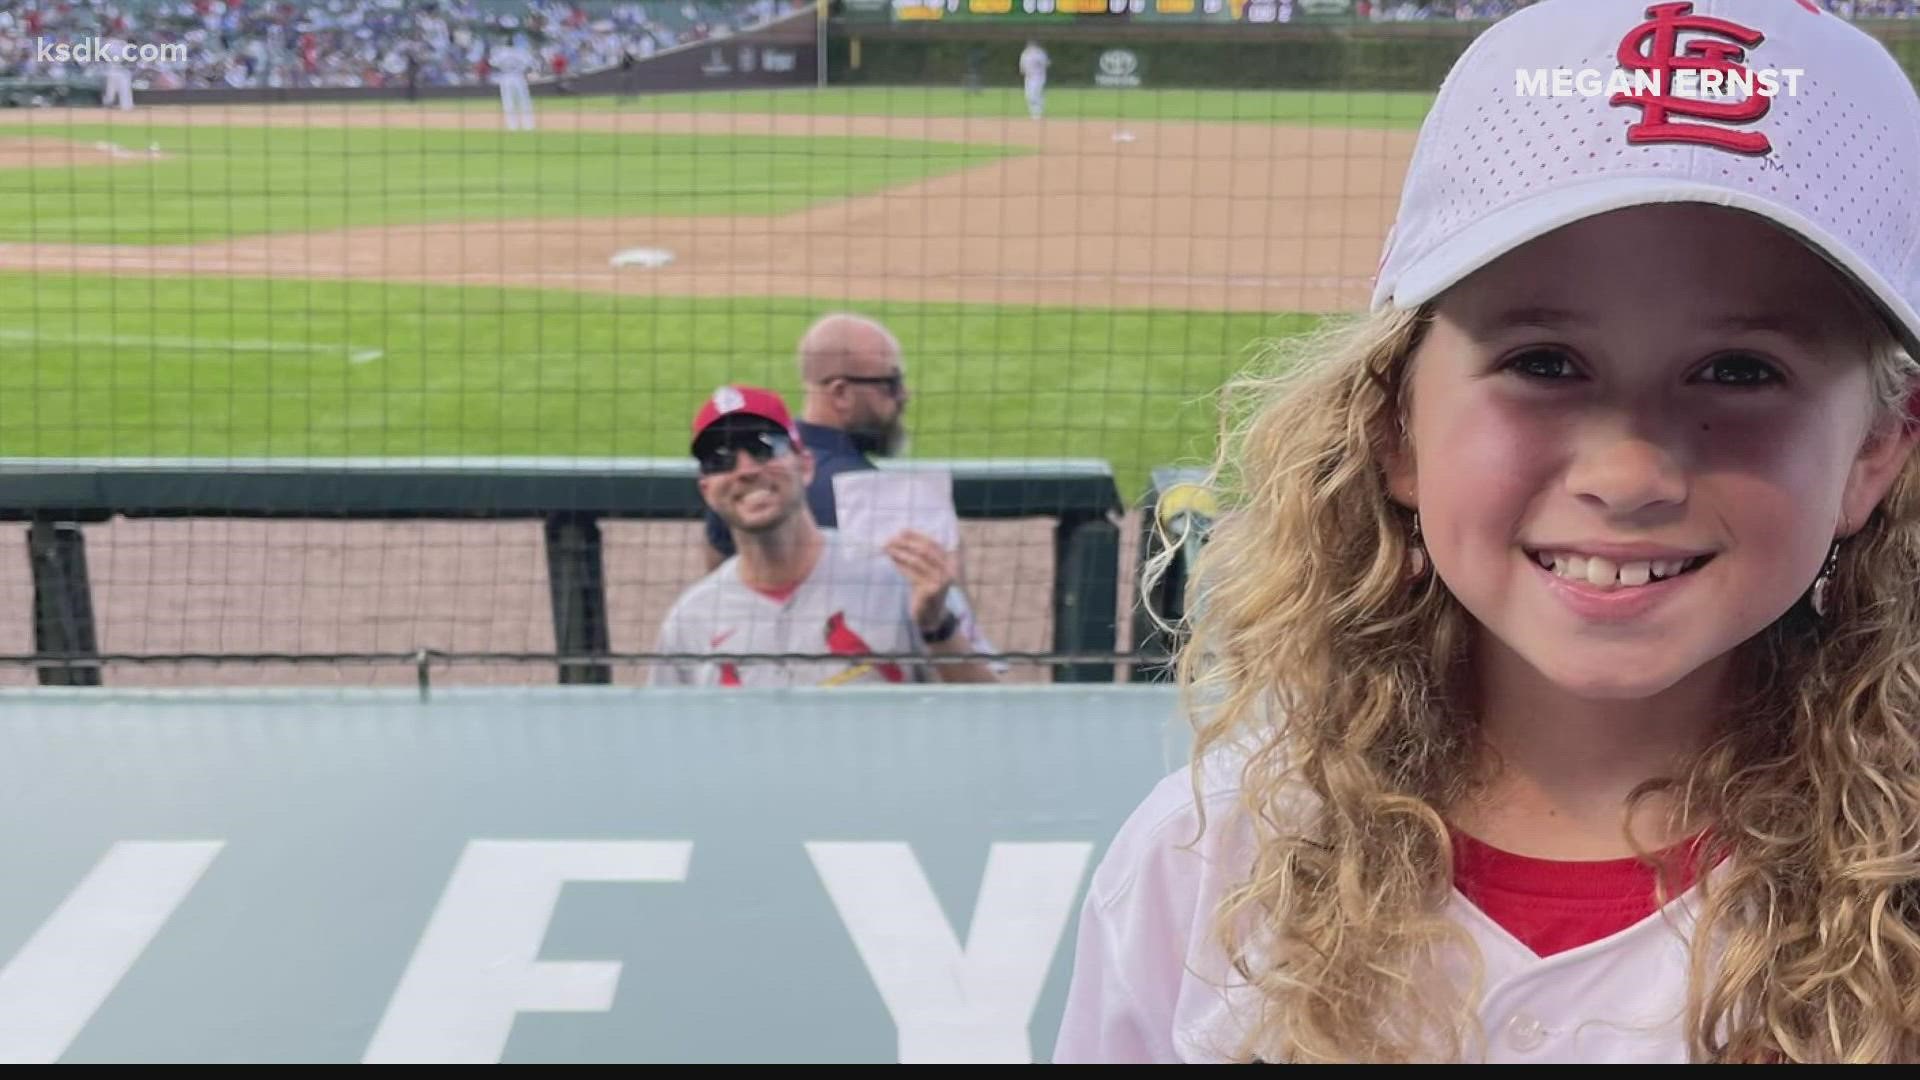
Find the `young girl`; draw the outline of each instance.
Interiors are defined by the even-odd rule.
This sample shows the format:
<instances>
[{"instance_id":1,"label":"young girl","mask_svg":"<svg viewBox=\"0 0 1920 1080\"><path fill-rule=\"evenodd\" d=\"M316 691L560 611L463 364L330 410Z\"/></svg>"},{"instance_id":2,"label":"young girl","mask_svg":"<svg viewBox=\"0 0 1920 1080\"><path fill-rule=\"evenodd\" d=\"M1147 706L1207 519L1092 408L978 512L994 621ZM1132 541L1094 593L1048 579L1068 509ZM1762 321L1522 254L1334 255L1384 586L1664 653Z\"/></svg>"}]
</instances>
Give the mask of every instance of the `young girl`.
<instances>
[{"instance_id":1,"label":"young girl","mask_svg":"<svg viewBox=\"0 0 1920 1080\"><path fill-rule=\"evenodd\" d=\"M1920 334L1920 99L1882 46L1809 0L1546 0L1483 33L1451 73L1420 136L1369 318L1341 330L1254 392L1220 459L1229 505L1199 566L1183 676L1199 727L1193 768L1166 779L1126 823L1097 871L1084 907L1057 1061L1529 1061L1914 1062L1920 1056L1920 503L1911 412ZM1602 93L1551 93L1559 71L1597 71Z\"/></svg>"}]
</instances>

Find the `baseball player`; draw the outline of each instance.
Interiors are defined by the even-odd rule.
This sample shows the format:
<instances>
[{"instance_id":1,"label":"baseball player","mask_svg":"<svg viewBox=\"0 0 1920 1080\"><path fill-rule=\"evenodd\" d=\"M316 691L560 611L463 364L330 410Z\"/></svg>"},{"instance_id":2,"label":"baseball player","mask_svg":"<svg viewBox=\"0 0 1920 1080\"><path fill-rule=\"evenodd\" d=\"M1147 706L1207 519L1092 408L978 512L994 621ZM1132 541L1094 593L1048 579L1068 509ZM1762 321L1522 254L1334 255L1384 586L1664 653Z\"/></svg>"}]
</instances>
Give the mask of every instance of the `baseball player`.
<instances>
[{"instance_id":1,"label":"baseball player","mask_svg":"<svg viewBox=\"0 0 1920 1080\"><path fill-rule=\"evenodd\" d=\"M679 597L663 622L657 651L670 654L804 656L779 663L743 663L724 659L656 664L651 681L654 686L775 686L998 681L984 663L924 664L906 657L974 655L947 598L954 579L954 559L930 538L909 531L892 540L882 556L842 542L834 531L818 528L806 504L806 489L814 464L784 403L777 394L760 388L725 386L704 403L694 419L692 451L698 463L702 498L729 526L738 552Z\"/></svg>"},{"instance_id":2,"label":"baseball player","mask_svg":"<svg viewBox=\"0 0 1920 1080\"><path fill-rule=\"evenodd\" d=\"M117 38L105 43L103 47L104 86L101 107L111 109L117 106L121 111L130 111L134 108L131 59L128 55L128 46L125 41Z\"/></svg>"},{"instance_id":3,"label":"baseball player","mask_svg":"<svg viewBox=\"0 0 1920 1080\"><path fill-rule=\"evenodd\" d=\"M1019 57L1018 64L1023 79L1026 101L1031 119L1037 120L1043 118L1045 89L1050 60L1046 52L1037 41L1029 40Z\"/></svg>"},{"instance_id":4,"label":"baseball player","mask_svg":"<svg viewBox=\"0 0 1920 1080\"><path fill-rule=\"evenodd\" d=\"M535 119L528 81L528 73L535 65L534 57L517 36L509 42L494 49L489 58L489 65L496 74L507 130L535 130Z\"/></svg>"},{"instance_id":5,"label":"baseball player","mask_svg":"<svg viewBox=\"0 0 1920 1080\"><path fill-rule=\"evenodd\" d=\"M1199 728L1190 768L1165 779L1121 828L1088 889L1055 1061L1912 1063L1920 1060L1920 597L1920 363L1920 96L1884 45L1810 0L1543 0L1479 35L1448 75L1415 145L1368 316L1287 358L1288 378L1253 387L1245 422L1219 453L1234 510L1213 528L1190 592L1203 598L1180 662ZM1630 88L1569 96L1525 88L1526 73L1590 70ZM1742 90L1690 94L1684 82L1711 73Z\"/></svg>"},{"instance_id":6,"label":"baseball player","mask_svg":"<svg viewBox=\"0 0 1920 1080\"><path fill-rule=\"evenodd\" d=\"M796 428L813 461L813 477L807 488L808 505L816 523L827 529L839 526L834 476L877 468L873 458L892 456L901 450L907 439L904 415L911 398L900 341L884 324L851 312L831 312L816 319L802 335L796 351L797 373L806 390ZM974 613L964 587L956 585L948 597L975 652L988 656L998 650ZM724 520L710 510L706 516L707 564L710 570L735 552L731 531ZM996 662L996 671L1004 675L1007 666Z\"/></svg>"}]
</instances>

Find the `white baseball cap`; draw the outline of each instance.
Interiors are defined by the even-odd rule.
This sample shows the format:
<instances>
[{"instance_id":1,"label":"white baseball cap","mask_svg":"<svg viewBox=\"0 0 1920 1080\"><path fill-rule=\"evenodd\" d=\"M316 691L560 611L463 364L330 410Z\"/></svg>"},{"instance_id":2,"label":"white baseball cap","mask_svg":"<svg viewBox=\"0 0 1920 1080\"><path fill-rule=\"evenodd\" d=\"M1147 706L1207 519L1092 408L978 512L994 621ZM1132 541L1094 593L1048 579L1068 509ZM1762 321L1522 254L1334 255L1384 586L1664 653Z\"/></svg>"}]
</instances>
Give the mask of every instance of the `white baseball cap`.
<instances>
[{"instance_id":1,"label":"white baseball cap","mask_svg":"<svg viewBox=\"0 0 1920 1080\"><path fill-rule=\"evenodd\" d=\"M1373 308L1416 308L1501 256L1556 229L1609 211L1655 203L1696 202L1748 210L1791 232L1851 278L1882 309L1910 351L1920 358L1920 96L1885 46L1812 0L1546 0L1496 23L1476 39L1450 72L1421 130L1375 285Z\"/></svg>"}]
</instances>

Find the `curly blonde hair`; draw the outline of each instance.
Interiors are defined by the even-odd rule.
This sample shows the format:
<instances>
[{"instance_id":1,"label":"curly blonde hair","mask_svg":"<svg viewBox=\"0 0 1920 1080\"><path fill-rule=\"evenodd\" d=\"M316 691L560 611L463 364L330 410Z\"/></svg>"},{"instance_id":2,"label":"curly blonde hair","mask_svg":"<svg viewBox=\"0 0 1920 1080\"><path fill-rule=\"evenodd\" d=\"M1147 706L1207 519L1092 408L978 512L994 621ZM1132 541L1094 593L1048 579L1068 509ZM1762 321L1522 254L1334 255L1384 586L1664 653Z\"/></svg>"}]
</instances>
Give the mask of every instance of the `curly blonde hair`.
<instances>
[{"instance_id":1,"label":"curly blonde hair","mask_svg":"<svg viewBox=\"0 0 1920 1080\"><path fill-rule=\"evenodd\" d=\"M1461 1060L1486 1046L1474 1017L1478 988L1435 975L1440 950L1472 946L1444 912L1452 885L1452 846L1442 810L1469 796L1479 754L1465 663L1474 622L1434 574L1407 579L1410 514L1389 499L1380 463L1403 429L1409 361L1432 319L1427 310L1350 319L1299 343L1266 374L1242 377L1224 391L1222 441L1212 477L1223 511L1195 567L1177 672L1197 725L1194 764L1233 744L1241 758L1240 808L1255 840L1251 872L1216 911L1218 938L1262 1010L1243 1051L1249 1059L1291 1062ZM1748 689L1710 745L1677 776L1643 786L1636 799L1664 790L1681 820L1710 822L1724 866L1701 882L1701 909L1693 965L1685 1024L1696 1061L1890 1062L1920 1060L1920 589L1920 467L1910 461L1875 514L1844 546L1823 620L1802 601L1739 651ZM1902 423L1917 367L1875 316L1882 337L1871 348L1880 424ZM1301 791L1314 796L1308 820L1298 812Z\"/></svg>"}]
</instances>

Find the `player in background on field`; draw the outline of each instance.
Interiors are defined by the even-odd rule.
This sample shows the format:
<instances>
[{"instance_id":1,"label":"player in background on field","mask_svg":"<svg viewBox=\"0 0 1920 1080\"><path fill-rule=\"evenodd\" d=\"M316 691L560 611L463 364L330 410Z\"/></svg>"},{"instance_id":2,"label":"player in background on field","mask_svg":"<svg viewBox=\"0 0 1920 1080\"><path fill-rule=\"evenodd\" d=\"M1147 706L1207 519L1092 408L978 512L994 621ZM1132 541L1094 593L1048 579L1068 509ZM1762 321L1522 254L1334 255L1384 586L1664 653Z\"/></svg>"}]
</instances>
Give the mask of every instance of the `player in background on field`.
<instances>
[{"instance_id":1,"label":"player in background on field","mask_svg":"<svg viewBox=\"0 0 1920 1080\"><path fill-rule=\"evenodd\" d=\"M778 686L926 682L998 682L995 673L983 662L924 664L903 658L913 655L977 656L948 600L956 575L955 558L930 537L906 530L889 542L883 555L843 542L834 531L818 528L807 505L806 487L815 467L783 400L770 390L725 385L704 403L694 419L692 451L699 465L701 496L729 527L737 553L680 596L663 622L656 651L672 654L808 656L816 659L763 663L665 661L654 667L651 683L657 686ZM860 659L877 653L903 659Z\"/></svg>"},{"instance_id":2,"label":"player in background on field","mask_svg":"<svg viewBox=\"0 0 1920 1080\"><path fill-rule=\"evenodd\" d=\"M132 79L133 71L133 59L128 55L129 45L124 39L114 38L105 43L102 54L108 59L100 62L104 84L101 107L109 109L117 107L122 111L131 111L134 107Z\"/></svg>"},{"instance_id":3,"label":"player in background on field","mask_svg":"<svg viewBox=\"0 0 1920 1080\"><path fill-rule=\"evenodd\" d=\"M1045 90L1050 60L1046 52L1037 41L1029 40L1019 57L1018 64L1023 80L1026 101L1031 119L1037 120L1043 118Z\"/></svg>"},{"instance_id":4,"label":"player in background on field","mask_svg":"<svg viewBox=\"0 0 1920 1080\"><path fill-rule=\"evenodd\" d=\"M535 130L534 108L528 83L528 72L534 68L536 62L532 53L523 43L523 39L517 36L493 50L488 59L499 87L507 130Z\"/></svg>"}]
</instances>

